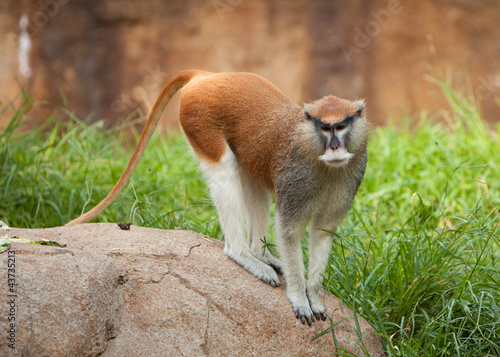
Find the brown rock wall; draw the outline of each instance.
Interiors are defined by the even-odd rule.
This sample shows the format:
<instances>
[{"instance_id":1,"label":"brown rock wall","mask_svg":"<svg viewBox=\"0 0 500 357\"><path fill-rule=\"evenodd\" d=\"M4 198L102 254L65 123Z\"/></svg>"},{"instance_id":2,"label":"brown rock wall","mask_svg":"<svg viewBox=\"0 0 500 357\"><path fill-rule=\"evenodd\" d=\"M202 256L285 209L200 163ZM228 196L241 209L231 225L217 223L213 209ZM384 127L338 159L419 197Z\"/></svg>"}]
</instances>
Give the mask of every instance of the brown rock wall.
<instances>
[{"instance_id":1,"label":"brown rock wall","mask_svg":"<svg viewBox=\"0 0 500 357\"><path fill-rule=\"evenodd\" d=\"M262 74L298 102L313 100L330 93L349 98L366 97L371 118L374 122L381 123L407 112L415 113L423 109L434 112L443 107L444 99L438 87L430 79L443 75L453 82L458 89L468 89L480 99L486 119L497 122L500 111L495 101L499 97L500 79L500 3L492 0L421 0L358 0L346 2L324 0L266 1L218 0L207 1L187 0L181 2L156 0L141 2L118 0L5 0L0 3L0 31L7 36L0 37L0 99L4 103L18 93L20 84L30 89L37 100L48 99L48 106L39 105L41 121L54 105L63 102L80 117L106 118L112 122L123 120L134 109L149 110L163 85L171 75L185 68L197 68L215 71L246 71ZM18 71L19 20L23 14L27 17L32 47L29 57L32 75L28 80ZM165 120L176 122L176 105L170 105ZM7 112L0 121L3 125L10 118Z\"/></svg>"}]
</instances>

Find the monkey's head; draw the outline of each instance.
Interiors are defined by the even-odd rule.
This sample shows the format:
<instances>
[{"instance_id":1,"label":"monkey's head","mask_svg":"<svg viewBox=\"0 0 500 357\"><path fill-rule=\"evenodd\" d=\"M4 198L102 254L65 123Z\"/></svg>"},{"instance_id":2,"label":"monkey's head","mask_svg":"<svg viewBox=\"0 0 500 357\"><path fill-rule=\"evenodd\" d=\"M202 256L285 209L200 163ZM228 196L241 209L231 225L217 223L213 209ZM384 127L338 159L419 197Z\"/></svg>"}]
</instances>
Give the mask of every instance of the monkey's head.
<instances>
[{"instance_id":1,"label":"monkey's head","mask_svg":"<svg viewBox=\"0 0 500 357\"><path fill-rule=\"evenodd\" d=\"M304 105L304 112L306 119L314 125L317 135L322 146L322 155L319 156L319 160L332 167L344 167L355 156L362 153L366 150L366 145L369 127L365 114L365 106L364 101L360 100L356 101L351 101L339 98L335 96L326 96L310 104Z\"/></svg>"}]
</instances>

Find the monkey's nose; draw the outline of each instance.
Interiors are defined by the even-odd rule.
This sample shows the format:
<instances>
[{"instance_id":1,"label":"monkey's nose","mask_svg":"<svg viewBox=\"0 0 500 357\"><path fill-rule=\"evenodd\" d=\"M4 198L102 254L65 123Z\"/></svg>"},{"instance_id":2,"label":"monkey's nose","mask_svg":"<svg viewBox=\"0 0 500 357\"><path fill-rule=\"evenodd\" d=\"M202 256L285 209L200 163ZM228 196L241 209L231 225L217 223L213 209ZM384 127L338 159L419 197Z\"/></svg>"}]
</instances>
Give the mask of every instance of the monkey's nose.
<instances>
[{"instance_id":1,"label":"monkey's nose","mask_svg":"<svg viewBox=\"0 0 500 357\"><path fill-rule=\"evenodd\" d=\"M333 149L331 150L335 150L339 149L340 145L341 145L340 141L335 133L334 132L329 142L329 148Z\"/></svg>"}]
</instances>

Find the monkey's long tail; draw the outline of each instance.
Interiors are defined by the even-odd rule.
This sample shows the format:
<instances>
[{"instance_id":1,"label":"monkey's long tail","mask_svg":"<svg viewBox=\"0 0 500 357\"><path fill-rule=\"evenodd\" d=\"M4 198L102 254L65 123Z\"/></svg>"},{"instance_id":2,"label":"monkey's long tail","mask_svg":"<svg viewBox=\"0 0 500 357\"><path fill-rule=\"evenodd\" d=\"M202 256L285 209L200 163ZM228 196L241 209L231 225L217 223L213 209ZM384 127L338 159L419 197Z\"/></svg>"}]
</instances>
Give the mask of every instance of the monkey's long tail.
<instances>
[{"instance_id":1,"label":"monkey's long tail","mask_svg":"<svg viewBox=\"0 0 500 357\"><path fill-rule=\"evenodd\" d=\"M172 77L166 84L156 101L149 116L138 143L128 164L115 186L103 200L91 210L66 224L65 226L70 226L81 223L85 223L94 218L110 205L126 185L137 166L160 119L165 108L174 94L185 85L194 77L198 75L207 75L212 73L199 70L184 70Z\"/></svg>"}]
</instances>

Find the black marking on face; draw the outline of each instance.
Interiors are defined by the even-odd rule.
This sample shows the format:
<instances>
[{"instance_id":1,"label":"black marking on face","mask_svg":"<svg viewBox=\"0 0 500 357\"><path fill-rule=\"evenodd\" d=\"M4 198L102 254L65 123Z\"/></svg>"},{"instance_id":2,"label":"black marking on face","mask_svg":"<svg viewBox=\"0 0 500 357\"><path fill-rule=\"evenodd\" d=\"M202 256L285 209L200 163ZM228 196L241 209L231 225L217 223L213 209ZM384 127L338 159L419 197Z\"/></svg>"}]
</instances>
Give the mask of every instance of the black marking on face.
<instances>
[{"instance_id":1,"label":"black marking on face","mask_svg":"<svg viewBox=\"0 0 500 357\"><path fill-rule=\"evenodd\" d=\"M339 122L333 123L322 122L321 118L311 116L307 111L304 111L306 119L312 122L318 131L322 132L326 135L321 135L323 144L327 149L337 150L340 148L346 148L346 142L347 144L352 133L349 131L342 135L338 135L345 130L354 123L354 121L362 117L364 108L360 108L352 115L348 116L343 120Z\"/></svg>"},{"instance_id":2,"label":"black marking on face","mask_svg":"<svg viewBox=\"0 0 500 357\"><path fill-rule=\"evenodd\" d=\"M327 147L333 150L336 150L343 146L343 145L338 135L336 130L334 130L330 139L327 145Z\"/></svg>"},{"instance_id":3,"label":"black marking on face","mask_svg":"<svg viewBox=\"0 0 500 357\"><path fill-rule=\"evenodd\" d=\"M340 122L332 123L328 123L324 122L319 118L311 116L308 112L305 112L305 117L306 115L307 120L312 121L316 128L322 131L329 132L333 130L337 131L341 131L345 129L353 123L357 119L361 116L362 112L360 108L354 115L350 115Z\"/></svg>"},{"instance_id":4,"label":"black marking on face","mask_svg":"<svg viewBox=\"0 0 500 357\"><path fill-rule=\"evenodd\" d=\"M346 133L344 137L340 137L339 133L348 128L355 120L359 118L362 113L360 110L353 115L347 117L340 122L334 123L324 123L321 119L310 116L306 111L306 116L308 120L311 120L317 129L329 135L329 139L325 140L326 148L329 149L336 150L340 148L345 148L345 143L348 138L350 133Z\"/></svg>"}]
</instances>

